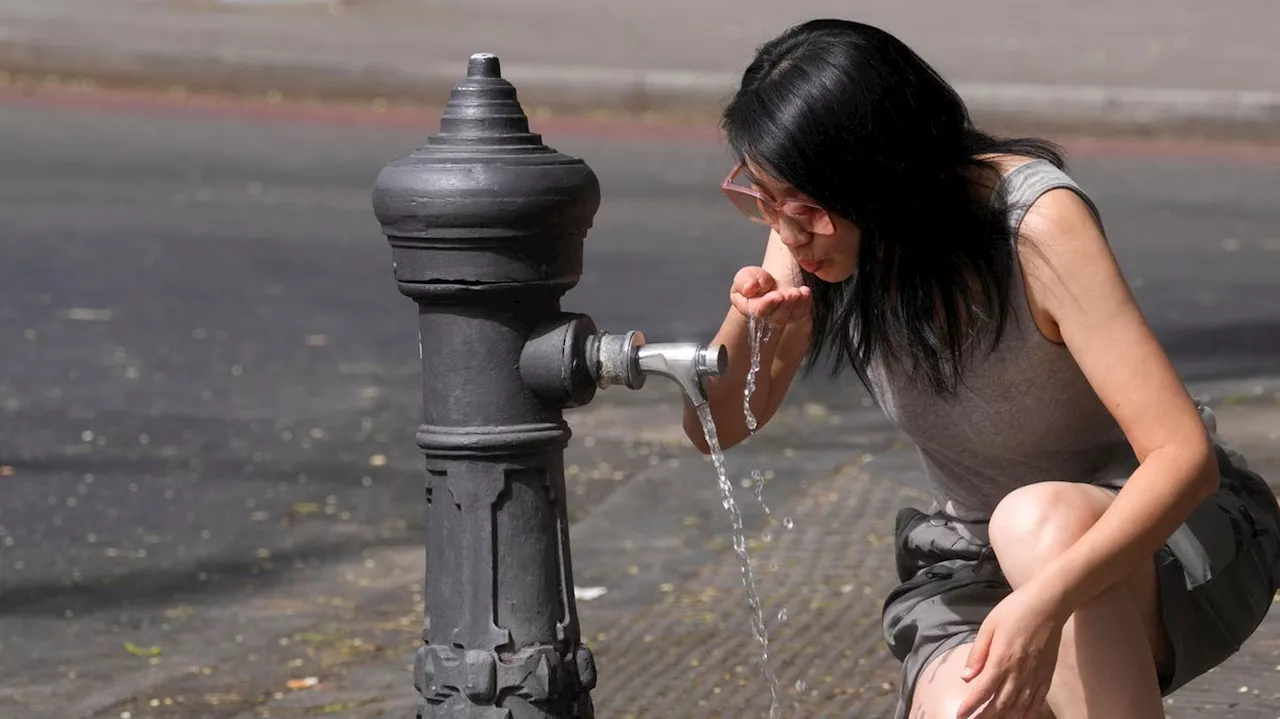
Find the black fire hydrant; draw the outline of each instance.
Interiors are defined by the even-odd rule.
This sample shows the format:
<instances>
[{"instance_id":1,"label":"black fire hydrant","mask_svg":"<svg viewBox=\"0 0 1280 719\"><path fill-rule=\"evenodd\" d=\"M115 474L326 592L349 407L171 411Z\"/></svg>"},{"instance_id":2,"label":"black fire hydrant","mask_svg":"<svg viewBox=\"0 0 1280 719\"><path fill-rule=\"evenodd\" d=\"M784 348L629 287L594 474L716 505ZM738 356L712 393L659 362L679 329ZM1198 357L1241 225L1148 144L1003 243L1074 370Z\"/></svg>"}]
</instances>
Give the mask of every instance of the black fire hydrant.
<instances>
[{"instance_id":1,"label":"black fire hydrant","mask_svg":"<svg viewBox=\"0 0 1280 719\"><path fill-rule=\"evenodd\" d=\"M597 682L593 656L581 639L574 597L562 456L571 434L561 410L590 402L597 388L617 384L639 389L649 373L677 381L694 404L705 402L700 378L725 372L725 348L688 343L646 344L640 333L599 333L588 316L561 312L560 297L577 283L583 268L583 242L601 200L598 179L584 162L553 150L532 133L513 86L501 78L498 57L473 55L443 114L440 131L409 156L389 163L378 176L373 195L375 212L392 249L393 271L400 291L418 303L424 415L416 439L426 458L426 627L416 661L415 684L423 699L417 716L480 719L588 718L594 715L589 692Z\"/></svg>"}]
</instances>

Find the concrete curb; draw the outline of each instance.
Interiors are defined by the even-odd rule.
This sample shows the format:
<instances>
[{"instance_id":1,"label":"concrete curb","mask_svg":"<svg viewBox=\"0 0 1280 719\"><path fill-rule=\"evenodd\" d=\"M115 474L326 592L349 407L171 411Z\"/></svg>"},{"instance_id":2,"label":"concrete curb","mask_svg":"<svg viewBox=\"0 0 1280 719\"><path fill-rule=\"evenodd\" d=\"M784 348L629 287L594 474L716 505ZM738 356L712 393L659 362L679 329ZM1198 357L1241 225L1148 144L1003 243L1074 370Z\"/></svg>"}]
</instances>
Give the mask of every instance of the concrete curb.
<instances>
[{"instance_id":1,"label":"concrete curb","mask_svg":"<svg viewBox=\"0 0 1280 719\"><path fill-rule=\"evenodd\" d=\"M465 70L466 58L410 68L367 65L266 62L252 58L210 54L153 54L114 48L74 46L42 41L0 41L0 71L15 79L89 81L101 86L169 90L178 86L188 92L245 95L277 95L290 99L442 105ZM1280 92L1107 87L969 82L954 83L975 117L988 121L1145 131L1189 129L1208 134L1280 136ZM599 111L701 115L720 111L739 79L735 73L524 64L504 68L504 76L516 84L526 108L556 112Z\"/></svg>"},{"instance_id":2,"label":"concrete curb","mask_svg":"<svg viewBox=\"0 0 1280 719\"><path fill-rule=\"evenodd\" d=\"M1105 124L1138 125L1200 124L1212 126L1237 126L1256 129L1280 127L1280 93L1261 91L1223 91L1180 89L980 83L957 83L956 88L976 115L1047 117L1060 121L1100 122Z\"/></svg>"}]
</instances>

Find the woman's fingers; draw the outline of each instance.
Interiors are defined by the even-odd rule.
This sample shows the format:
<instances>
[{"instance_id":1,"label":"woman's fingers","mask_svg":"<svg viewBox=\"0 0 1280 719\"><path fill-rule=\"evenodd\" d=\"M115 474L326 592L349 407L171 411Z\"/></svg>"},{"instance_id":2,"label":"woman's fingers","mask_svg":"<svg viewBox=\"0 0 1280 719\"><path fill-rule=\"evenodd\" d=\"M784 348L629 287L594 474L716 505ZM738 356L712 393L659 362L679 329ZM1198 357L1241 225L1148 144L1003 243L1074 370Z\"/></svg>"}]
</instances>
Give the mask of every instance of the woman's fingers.
<instances>
[{"instance_id":1,"label":"woman's fingers","mask_svg":"<svg viewBox=\"0 0 1280 719\"><path fill-rule=\"evenodd\" d=\"M733 307L740 313L748 316L753 314L752 301L753 300L738 292L736 290L730 293L730 300Z\"/></svg>"},{"instance_id":2,"label":"woman's fingers","mask_svg":"<svg viewBox=\"0 0 1280 719\"><path fill-rule=\"evenodd\" d=\"M761 297L752 301L755 310L753 314L762 319L769 322L773 322L777 321L779 313L785 306L785 290L773 290Z\"/></svg>"},{"instance_id":3,"label":"woman's fingers","mask_svg":"<svg viewBox=\"0 0 1280 719\"><path fill-rule=\"evenodd\" d=\"M778 287L776 281L769 273L758 267L747 267L739 271L735 276L730 295L732 305L741 313L758 317L772 324L786 324L807 318L811 312L811 291L806 287Z\"/></svg>"},{"instance_id":4,"label":"woman's fingers","mask_svg":"<svg viewBox=\"0 0 1280 719\"><path fill-rule=\"evenodd\" d=\"M785 289L780 308L774 321L784 324L801 321L809 317L812 310L811 293L807 287Z\"/></svg>"},{"instance_id":5,"label":"woman's fingers","mask_svg":"<svg viewBox=\"0 0 1280 719\"><path fill-rule=\"evenodd\" d=\"M748 296L736 291L731 296L731 302L738 311L745 315L766 318L772 314L778 303L777 292L766 294L762 296Z\"/></svg>"},{"instance_id":6,"label":"woman's fingers","mask_svg":"<svg viewBox=\"0 0 1280 719\"><path fill-rule=\"evenodd\" d=\"M757 298L777 288L776 280L767 271L760 267L743 267L735 276L732 287L734 292L748 298Z\"/></svg>"}]
</instances>

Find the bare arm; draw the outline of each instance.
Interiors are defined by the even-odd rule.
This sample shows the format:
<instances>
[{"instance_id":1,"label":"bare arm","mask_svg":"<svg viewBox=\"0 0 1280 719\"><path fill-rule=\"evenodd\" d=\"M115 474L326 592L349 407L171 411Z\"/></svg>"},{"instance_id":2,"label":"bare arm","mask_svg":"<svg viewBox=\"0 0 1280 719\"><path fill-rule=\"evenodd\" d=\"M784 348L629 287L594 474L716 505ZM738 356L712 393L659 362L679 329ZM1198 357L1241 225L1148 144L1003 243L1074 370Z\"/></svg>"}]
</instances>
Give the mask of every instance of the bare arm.
<instances>
[{"instance_id":1,"label":"bare arm","mask_svg":"<svg viewBox=\"0 0 1280 719\"><path fill-rule=\"evenodd\" d=\"M1140 465L1104 515L1080 540L1037 576L1041 588L1053 597L1057 608L1066 615L1146 562L1196 506L1218 486L1218 470L1208 434L1187 390L1140 312L1109 247L1086 204L1071 190L1056 190L1046 194L1023 223L1043 251L1043 263L1033 257L1026 263L1028 282L1036 304L1052 318L1070 352L1131 443Z\"/></svg>"},{"instance_id":2,"label":"bare arm","mask_svg":"<svg viewBox=\"0 0 1280 719\"><path fill-rule=\"evenodd\" d=\"M723 377L707 379L704 384L722 448L731 447L749 436L743 404L750 362L750 339L748 317L740 309L732 307L712 342L725 344L729 357L729 372ZM806 354L810 336L807 303L800 308L806 319L784 325L773 332L770 340L761 347L761 366L751 404L752 412L757 420L757 431L770 420L780 405ZM799 269L776 233L771 233L761 267L775 279L778 285L776 292L751 300L753 313L759 307L772 307L774 300L793 295L799 284ZM705 454L709 451L700 421L691 405L686 401L684 417L684 429L696 448Z\"/></svg>"}]
</instances>

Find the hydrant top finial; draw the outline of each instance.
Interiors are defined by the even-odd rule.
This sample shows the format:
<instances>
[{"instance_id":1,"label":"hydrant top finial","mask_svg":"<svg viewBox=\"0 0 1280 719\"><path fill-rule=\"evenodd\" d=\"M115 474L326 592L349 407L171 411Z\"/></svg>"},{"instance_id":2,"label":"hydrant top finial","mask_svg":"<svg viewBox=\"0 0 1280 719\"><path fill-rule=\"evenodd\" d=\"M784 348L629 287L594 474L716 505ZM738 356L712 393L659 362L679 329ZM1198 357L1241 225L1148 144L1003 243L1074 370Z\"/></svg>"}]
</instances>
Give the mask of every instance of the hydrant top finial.
<instances>
[{"instance_id":1,"label":"hydrant top finial","mask_svg":"<svg viewBox=\"0 0 1280 719\"><path fill-rule=\"evenodd\" d=\"M522 282L540 282L551 276L575 279L580 272L582 238L591 226L600 201L600 186L592 170L581 160L548 147L532 129L513 85L502 77L498 56L488 53L470 54L466 74L455 86L441 116L440 129L410 154L386 164L377 177L373 194L376 215L394 245L407 247L398 261L397 277L408 283L466 280L465 286L488 282L509 285ZM471 258L505 244L524 247L526 242L545 243L552 258L524 249L517 255L499 254L500 259L486 265ZM452 245L474 239L479 251L432 249L421 256L411 240L430 239ZM430 262L409 258L430 256Z\"/></svg>"},{"instance_id":2,"label":"hydrant top finial","mask_svg":"<svg viewBox=\"0 0 1280 719\"><path fill-rule=\"evenodd\" d=\"M501 78L501 65L498 57L490 53L476 53L470 57L468 65L467 77L472 78L492 78L496 79Z\"/></svg>"}]
</instances>

